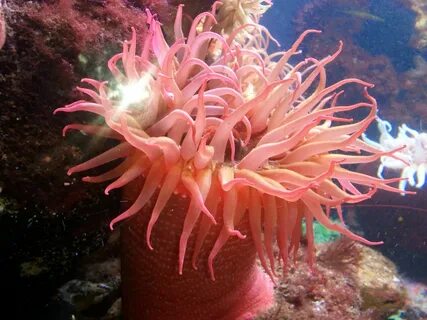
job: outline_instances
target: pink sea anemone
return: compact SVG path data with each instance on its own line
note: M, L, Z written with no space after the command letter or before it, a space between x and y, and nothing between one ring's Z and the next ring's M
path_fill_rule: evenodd
M81 100L60 108L54 112L88 111L105 118L105 126L72 124L64 128L64 134L72 129L117 140L116 146L92 159L69 169L69 174L85 171L119 159L124 159L116 168L97 176L83 177L84 181L97 183L112 180L105 192L131 184L142 177L143 182L132 205L111 222L111 228L126 219L144 214L146 219L145 241L153 254L175 256L175 252L164 252L162 243L168 241L168 232L174 234L173 228L179 228L179 240L171 248L176 248L177 265L167 267L184 278L206 266L213 281L224 271L214 263L228 243L248 243L248 237L266 273L273 279L275 259L279 258L285 266L289 263L289 255L296 255L302 235L301 226L305 222L309 264L314 262L313 220L352 239L370 245L375 244L349 231L342 220L342 204L360 202L370 197L378 189L401 192L389 184L399 179L384 180L349 170L348 165L375 161L382 156L394 157L394 150L383 152L363 142L359 137L376 117L377 103L367 90L372 84L352 78L327 86L325 67L341 53L341 42L335 53L322 59L308 58L292 67L288 61L298 53L298 47L306 36L320 32L315 30L305 31L289 50L270 54L266 51L270 37L267 30L256 23L245 24L225 35L211 31L215 25L216 2L212 11L203 13L195 18L186 37L181 27L183 7L179 6L174 27L175 40L171 45L166 42L159 22L147 11L148 30L139 41L133 29L131 41L124 41L123 51L110 59L108 66L113 76L111 83L89 79L81 80L93 89L78 87L91 101ZM223 307L217 315L209 308L209 315L202 315L203 311L184 319L235 319L256 314L271 304L271 287L258 285L251 297L252 303ZM365 101L342 106L338 101L343 87L349 84L364 86ZM163 214L171 217L171 202L178 201L185 212L178 224L157 226ZM357 122L338 115L353 110L368 109L367 117ZM159 307L144 315L150 319L165 318L165 312ZM335 208L341 220L339 224L332 222L329 216L330 208ZM180 301L195 292L190 289L174 300L177 309ZM227 273L224 283L237 276ZM157 229L162 238L152 241ZM238 274L240 266L226 270ZM279 249L278 258L274 253L275 241ZM246 298L236 296L231 304ZM264 302L254 303L264 295ZM152 287L158 288L163 278ZM248 228L241 227L246 220ZM244 294L251 290L250 284Z

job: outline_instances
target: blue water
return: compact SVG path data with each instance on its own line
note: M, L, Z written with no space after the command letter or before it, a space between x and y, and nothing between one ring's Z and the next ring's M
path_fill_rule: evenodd
M316 22L319 19L323 19L330 20L344 15L351 28L352 20L363 20L363 30L353 34L354 41L373 55L386 55L391 58L393 64L397 70L402 71L408 70L414 66L413 59L415 55L422 55L427 58L427 53L411 47L410 43L411 37L414 33L415 17L415 13L407 7L402 5L399 1L387 0L374 0L368 1L368 5L361 8L356 1L298 1L294 0L290 1L275 1L272 9L266 12L261 21L279 41L284 48L288 48L299 34L295 30L295 18L306 5L315 2L320 3L325 2L318 10L307 11L306 15L308 19L312 16L316 18L306 23L306 28L319 28ZM384 20L382 21L376 21L367 17L363 17L357 16L357 12L364 13L369 13Z
M280 43L282 48L288 48L292 44L296 37L297 33L294 29L293 24L293 20L296 13L304 4L307 1L275 1L273 8L267 11L261 19L261 23L267 27L271 33Z

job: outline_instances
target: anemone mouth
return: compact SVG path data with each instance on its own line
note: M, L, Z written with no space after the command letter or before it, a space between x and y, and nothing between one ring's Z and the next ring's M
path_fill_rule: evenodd
M314 220L355 240L370 244L376 244L350 232L345 226L342 215L342 204L359 202L368 198L378 189L401 192L390 185L397 179L383 180L348 170L344 165L371 162L383 156L396 157L395 150L384 152L364 142L359 138L376 116L377 104L367 89L371 84L358 79L345 79L330 86L326 86L326 68L341 52L342 42L336 52L320 60L308 58L292 67L288 60L298 53L298 47L305 37L320 31L307 29L288 50L271 54L266 53L270 38L255 16L228 33L215 20L218 3L211 10L196 17L186 38L181 28L183 9L179 6L174 27L175 41L170 45L166 42L159 22L147 11L148 29L139 49L134 29L130 41L124 42L123 51L110 59L108 66L117 83L122 84L121 100L112 99L111 88L104 82L82 79L93 88L77 88L92 101L78 101L57 110L64 112L86 111L105 117L106 127L72 124L63 131L73 129L118 140L117 146L94 158L70 169L69 174L85 171L117 159L125 159L119 166L99 176L83 178L88 182L114 181L106 188L106 192L119 188L142 176L145 182L133 205L111 222L111 226L136 214L158 193L147 229L147 245L152 248L150 237L159 216L173 194L178 193L188 197L189 206L183 224L179 247L179 272L183 273L183 263L190 234L197 232L194 262L210 228L217 223L217 217L221 214L222 228L207 260L214 280L213 260L230 237L246 238L237 228L243 216L249 217L252 238L264 269L273 277L274 263L273 243L277 242L280 252L279 257L286 265L289 255L296 255L302 235L301 224L305 222L309 250L307 258L311 264L314 260L314 239L312 225ZM343 87L350 84L365 87L365 101L349 105L338 104ZM368 116L357 122L335 114L368 108ZM333 223L328 216L332 208L336 209L341 220L339 224ZM369 190L362 194L358 186ZM196 232L195 226L198 221L200 226Z

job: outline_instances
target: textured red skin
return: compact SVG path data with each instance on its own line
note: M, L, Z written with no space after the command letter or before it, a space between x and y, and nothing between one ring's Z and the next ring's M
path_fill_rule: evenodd
M189 239L182 276L178 272L178 246L184 218L188 207L188 200L179 196L173 196L164 210L154 228L151 239L154 250L149 249L146 242L146 228L152 207L148 206L132 218L124 222L121 228L122 292L123 314L125 320L190 319L217 320L252 319L258 314L268 309L273 304L273 286L271 281L256 263L256 253L250 233L247 218L237 226L248 237L244 240L231 238L222 249L215 259L214 265L216 281L212 281L208 272L207 259L221 226L221 221L210 231L198 260L198 270L194 270L191 263L195 238L195 231ZM127 188L125 197L140 190L134 186L134 190Z

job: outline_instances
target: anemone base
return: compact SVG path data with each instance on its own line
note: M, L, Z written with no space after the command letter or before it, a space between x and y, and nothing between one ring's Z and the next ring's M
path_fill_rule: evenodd
M248 221L244 221L237 227L247 235L247 239L230 239L214 260L215 281L211 280L208 268L207 259L221 226L221 222L210 231L199 257L196 271L191 264L196 231L190 236L182 276L178 272L178 246L184 219L188 205L188 200L175 195L162 213L154 228L151 239L154 250L149 249L146 242L146 229L151 210L149 206L124 223L121 230L122 279L123 291L123 314L125 320L158 319L168 319L217 320L252 319L258 314L268 309L273 304L273 286L271 281L256 263L256 252L250 235Z

